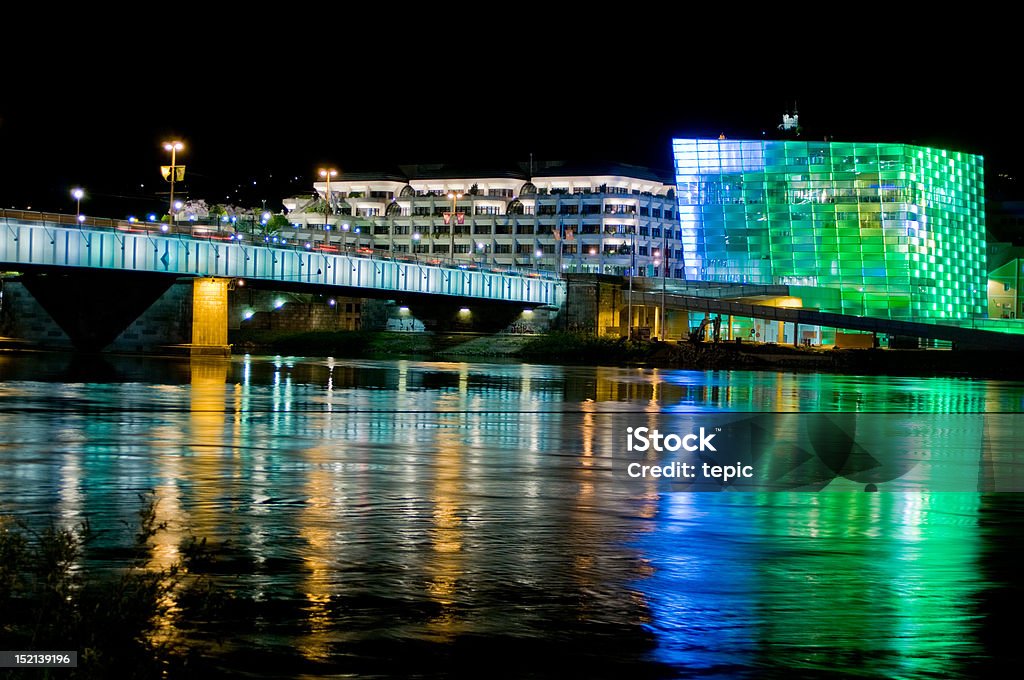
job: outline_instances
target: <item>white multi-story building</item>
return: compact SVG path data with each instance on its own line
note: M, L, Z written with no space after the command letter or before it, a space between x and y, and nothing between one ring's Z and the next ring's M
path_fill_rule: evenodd
M540 269L593 273L627 274L632 263L637 276L660 276L662 266L669 277L682 278L684 271L674 184L648 169L626 165L578 166L546 162L535 167L532 173L515 171L458 172L442 165L403 166L400 174L342 174L329 181L316 182L317 199L285 201L296 237L316 248L373 250L376 254L497 267Z

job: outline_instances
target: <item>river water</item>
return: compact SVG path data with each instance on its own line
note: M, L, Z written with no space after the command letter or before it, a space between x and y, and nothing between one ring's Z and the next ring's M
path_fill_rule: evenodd
M153 492L158 518L168 526L153 539L152 564L173 565L188 535L206 537L220 565L209 576L246 606L223 614L219 639L202 647L222 671L299 678L341 673L364 677L818 677L840 672L879 678L978 677L1021 655L1012 637L1022 600L1019 564L1024 495L995 492L1012 487L1019 466L1016 437L992 435L993 424L978 425L991 441L981 446L928 444L926 469L972 480L955 491L864 491L863 479L836 478L812 491L691 493L623 482L614 464L623 424L681 413L884 413L911 428L922 419L1019 413L1024 403L1024 383L939 378L900 378L507 364L237 357L227 362L20 353L0 356L0 514L28 523L75 525L86 519L100 535L91 567L114 570L123 566L108 545L128 541L143 493Z

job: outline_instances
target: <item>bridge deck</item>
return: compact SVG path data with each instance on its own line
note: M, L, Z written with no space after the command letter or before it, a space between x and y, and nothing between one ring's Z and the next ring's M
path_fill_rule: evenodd
M917 337L951 341L963 346L1024 350L1024 335L1017 335L945 325L839 314L807 309L765 306L697 296L666 293L665 298L666 308L778 321L803 325L872 332L896 336ZM634 292L633 304L660 305L661 294L652 292Z
M0 266L71 267L175 274L182 276L203 276L256 279L319 286L332 286L402 293L422 293L538 305L561 306L565 297L565 284L558 276L465 269L345 253L319 252L302 248L283 248L251 244L227 238L199 238L108 220L103 227L86 224L69 226L59 219L12 217L4 210L0 232Z

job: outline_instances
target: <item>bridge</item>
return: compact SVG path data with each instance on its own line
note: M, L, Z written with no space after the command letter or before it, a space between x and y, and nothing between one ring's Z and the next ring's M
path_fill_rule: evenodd
M197 351L227 352L227 294L230 281L251 280L295 290L332 290L361 297L425 296L462 302L483 301L495 305L561 308L570 296L566 323L613 328L628 304L659 307L663 298L666 309L752 318L803 325L953 341L959 346L1024 349L1024 336L946 325L837 314L817 310L752 304L748 298L787 295L787 286L749 286L700 282L673 282L673 291L662 295L646 284L626 298L623 278L595 275L570 275L567 281L553 273L490 270L463 263L425 262L353 252L334 252L307 246L280 246L242 241L238 235L185 224L177 231L160 224L89 218L81 223L73 216L0 210L0 267L23 271L72 271L97 273L87 285L96 287L95 304L79 312L79 325L92 323L92 317L119 317L109 325L123 329L180 278L193 280L191 347ZM32 294L51 309L62 306L56 293L40 288ZM86 347L97 350L113 339L108 331L85 342ZM580 293L584 288L609 285L620 292L610 297L595 291ZM135 275L128 285L125 278L107 278L106 289L100 275ZM80 294L70 306L88 307ZM73 335L55 314L58 324Z
M557 275L539 272L493 271L453 263L449 266L347 253L316 251L311 249L251 243L213 232L205 237L161 231L160 225L114 220L88 219L80 225L73 216L27 213L23 211L0 211L4 227L0 239L0 265L23 267L79 267L200 277L253 279L284 283L451 296L521 304L560 306L564 300L566 286Z
M376 256L372 253L340 252L305 246L245 242L243 235L218 232L215 227L197 229L187 222L175 230L159 223L87 218L81 222L74 216L5 210L0 211L0 267L23 271L87 271L129 274L166 277L169 281L185 276L195 280L193 345L226 348L228 282L248 280L287 287L292 290L338 290L340 294L368 297L441 296L466 302L479 301L500 305L560 307L566 296L565 282L555 274L530 271L492 270L473 265Z

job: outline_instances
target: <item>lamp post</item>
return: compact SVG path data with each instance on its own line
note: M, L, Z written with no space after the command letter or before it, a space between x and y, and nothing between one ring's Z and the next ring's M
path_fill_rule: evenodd
M454 243L454 238L455 234L454 230L455 224L458 218L457 207L457 200L463 196L463 194L453 191L448 193L448 198L452 199L452 213L450 221L449 219L450 233L450 257L453 263L455 262Z
M174 212L175 201L174 200L174 186L176 178L176 155L177 151L183 150L184 146L182 142L174 140L168 142L164 142L163 146L165 150L170 151L171 155L171 163L169 176L170 182L169 217L169 225L173 228L175 219Z
M85 194L83 189L76 187L71 191L71 195L76 201L76 221L80 224L84 221L84 217L81 213L80 207L81 201Z
M418 252L417 247L418 247L421 236L420 232L416 231L411 236L413 247L413 251L414 259L418 262Z
M331 196L330 182L332 177L336 177L338 173L337 169L329 168L320 168L318 171L319 176L326 179L326 188L325 199L326 203L325 208L325 227L329 227L329 217L332 213Z

